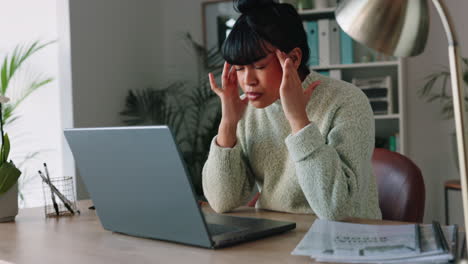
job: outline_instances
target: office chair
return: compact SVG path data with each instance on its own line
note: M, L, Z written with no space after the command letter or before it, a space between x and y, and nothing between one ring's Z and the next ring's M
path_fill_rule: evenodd
M376 176L379 196L379 203L382 213L383 220L391 220L413 222L422 222L424 214L425 204L425 187L423 178L420 169L408 158L398 153L380 148L376 148L373 153L372 162L374 174Z
M376 176L379 200L379 204L382 214L383 220L390 220L412 222L422 222L424 213L425 199L425 190L424 181L420 169L408 158L398 153L380 148L376 148L373 153L372 162L374 175ZM257 193L252 200L248 202L247 206L254 207L258 198L261 193Z

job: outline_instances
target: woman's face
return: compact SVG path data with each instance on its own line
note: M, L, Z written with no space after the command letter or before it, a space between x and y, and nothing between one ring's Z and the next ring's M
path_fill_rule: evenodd
M280 98L279 88L280 88L282 77L282 68L274 52L268 54L265 58L259 60L249 65L234 65L235 71L236 69L237 79L244 93L252 105L257 108L264 108L270 105Z

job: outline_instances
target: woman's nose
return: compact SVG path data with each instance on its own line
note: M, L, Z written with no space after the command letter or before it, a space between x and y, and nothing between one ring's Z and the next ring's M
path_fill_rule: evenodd
M254 71L255 70L250 69L246 69L246 72L244 77L245 79L244 81L246 85L251 86L255 86L256 84L257 86L258 80Z

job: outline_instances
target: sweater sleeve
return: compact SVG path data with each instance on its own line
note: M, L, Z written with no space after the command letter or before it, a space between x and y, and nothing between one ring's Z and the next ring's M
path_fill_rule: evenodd
M221 213L232 210L246 203L248 198L252 191L254 186L255 179L249 172L247 168L245 158L242 152L241 146L238 139L234 148L223 148L217 145L216 141L217 135L212 141L209 153L208 158L203 168L202 175L202 182L204 194L210 205L216 212Z
M298 181L309 204L319 218L337 220L356 215L359 205L359 192L367 191L366 182L374 179L366 179L372 175L367 172L374 146L374 123L372 110L366 97L360 91L345 99L332 116L332 125L327 135L322 135L318 127L312 123L293 135L289 135L285 140L289 153L295 164Z

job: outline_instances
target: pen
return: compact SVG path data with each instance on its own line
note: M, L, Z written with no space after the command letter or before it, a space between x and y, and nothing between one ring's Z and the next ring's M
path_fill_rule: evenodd
M75 214L74 210L71 207L71 202L61 193L59 191L45 176L43 176L42 172L39 170L38 172L40 177L49 185L51 190L56 194L63 203L66 208L73 214Z
M58 217L59 213L58 204L57 204L54 192L53 192L51 188L51 197L56 214ZM43 163L44 168L46 176L49 182L51 182L48 170L46 163Z

